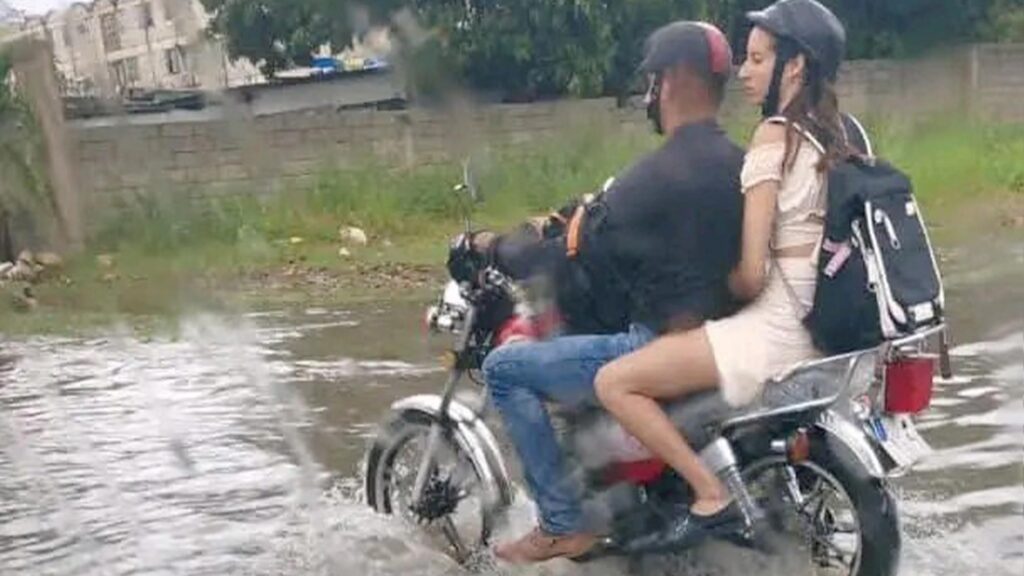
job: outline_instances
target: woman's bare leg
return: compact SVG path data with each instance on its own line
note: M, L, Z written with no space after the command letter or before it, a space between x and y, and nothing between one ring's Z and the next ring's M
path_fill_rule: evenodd
M727 490L712 471L708 469L688 444L656 400L680 397L717 387L718 373L710 345L703 328L692 331L667 335L603 367L598 373L595 383L597 395L604 407L612 413L622 426L685 478L696 493L691 509L701 515L713 514L728 504L730 497Z

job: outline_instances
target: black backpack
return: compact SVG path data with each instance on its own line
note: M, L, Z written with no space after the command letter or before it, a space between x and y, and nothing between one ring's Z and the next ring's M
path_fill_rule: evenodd
M942 322L944 294L933 250L908 176L886 162L872 156L869 144L858 124L859 136L864 138L866 154L851 157L833 167L828 174L826 221L817 268L817 283L813 304L804 321L817 348L828 355L875 347L884 341L908 335Z

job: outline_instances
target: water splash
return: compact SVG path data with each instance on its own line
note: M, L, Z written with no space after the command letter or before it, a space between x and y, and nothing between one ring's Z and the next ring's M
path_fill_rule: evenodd
M94 340L36 338L4 344L7 358L0 368L0 574L165 574L333 575L338 574L447 576L466 573L411 527L369 511L362 497L358 466L365 440L391 399L437 387L435 371L425 362L433 352L416 347L418 336L396 336L398 348L418 351L398 359L360 356L348 345L305 347L309 342L344 336L357 343L387 328L388 313L341 314L316 310L297 316L269 313L227 321L213 317L190 317L175 338L140 340L125 332ZM937 452L898 485L905 528L904 567L908 574L936 575L974 573L981 565L990 575L1019 574L1024 558L1021 528L1022 370L1019 353L1024 334L1014 331L989 341L956 348L958 376L937 386L938 398L925 432ZM585 565L557 561L528 568L495 567L494 574L549 576L644 574L797 574L784 558L769 566L725 544L713 544L687 555L641 560L608 559ZM497 538L517 536L535 525L534 510L522 492ZM326 329L319 324L345 322Z

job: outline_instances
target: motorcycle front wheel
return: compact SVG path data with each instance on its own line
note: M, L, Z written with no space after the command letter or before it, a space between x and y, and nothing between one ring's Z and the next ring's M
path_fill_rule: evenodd
M441 429L435 455L429 464L422 494L418 501L413 501L414 486L428 445L432 427L438 422L431 414L413 410L398 413L381 427L368 452L365 479L367 503L377 512L400 517L428 540L429 544L444 550L461 564L471 563L474 557L486 549L494 526L489 501L497 488L486 485L478 466L453 425Z
M810 459L792 464L782 456L767 457L754 462L742 471L752 496L766 514L759 532L769 542L773 555L786 557L788 573L818 576L894 576L897 572L900 550L900 532L895 499L883 482L873 477L853 459L842 458L830 450L825 442L813 442Z

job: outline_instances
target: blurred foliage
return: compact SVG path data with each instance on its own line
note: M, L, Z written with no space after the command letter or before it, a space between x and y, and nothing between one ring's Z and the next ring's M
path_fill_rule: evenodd
M33 243L46 234L47 227L53 224L56 212L55 200L46 175L46 162L43 139L30 106L18 91L12 65L8 54L0 50L0 215L5 213L16 222L21 245Z
M1024 42L1024 0L993 0L989 9L989 16L983 28L983 39L1000 42Z
M748 27L743 14L769 4L762 0L200 0L214 16L210 30L226 38L230 55L257 61L268 75L293 65L308 65L312 53L327 43L339 51L372 25L390 25L403 46L417 80L437 83L438 77L450 73L464 79L472 88L496 92L510 100L533 99L566 94L584 96L625 94L634 81L644 38L658 26L681 17L715 22L732 39L736 53L741 54ZM850 58L902 57L970 41L1024 41L1024 0L824 0L848 26ZM396 16L407 9L423 32L412 37ZM410 53L423 49L430 53L427 63Z

